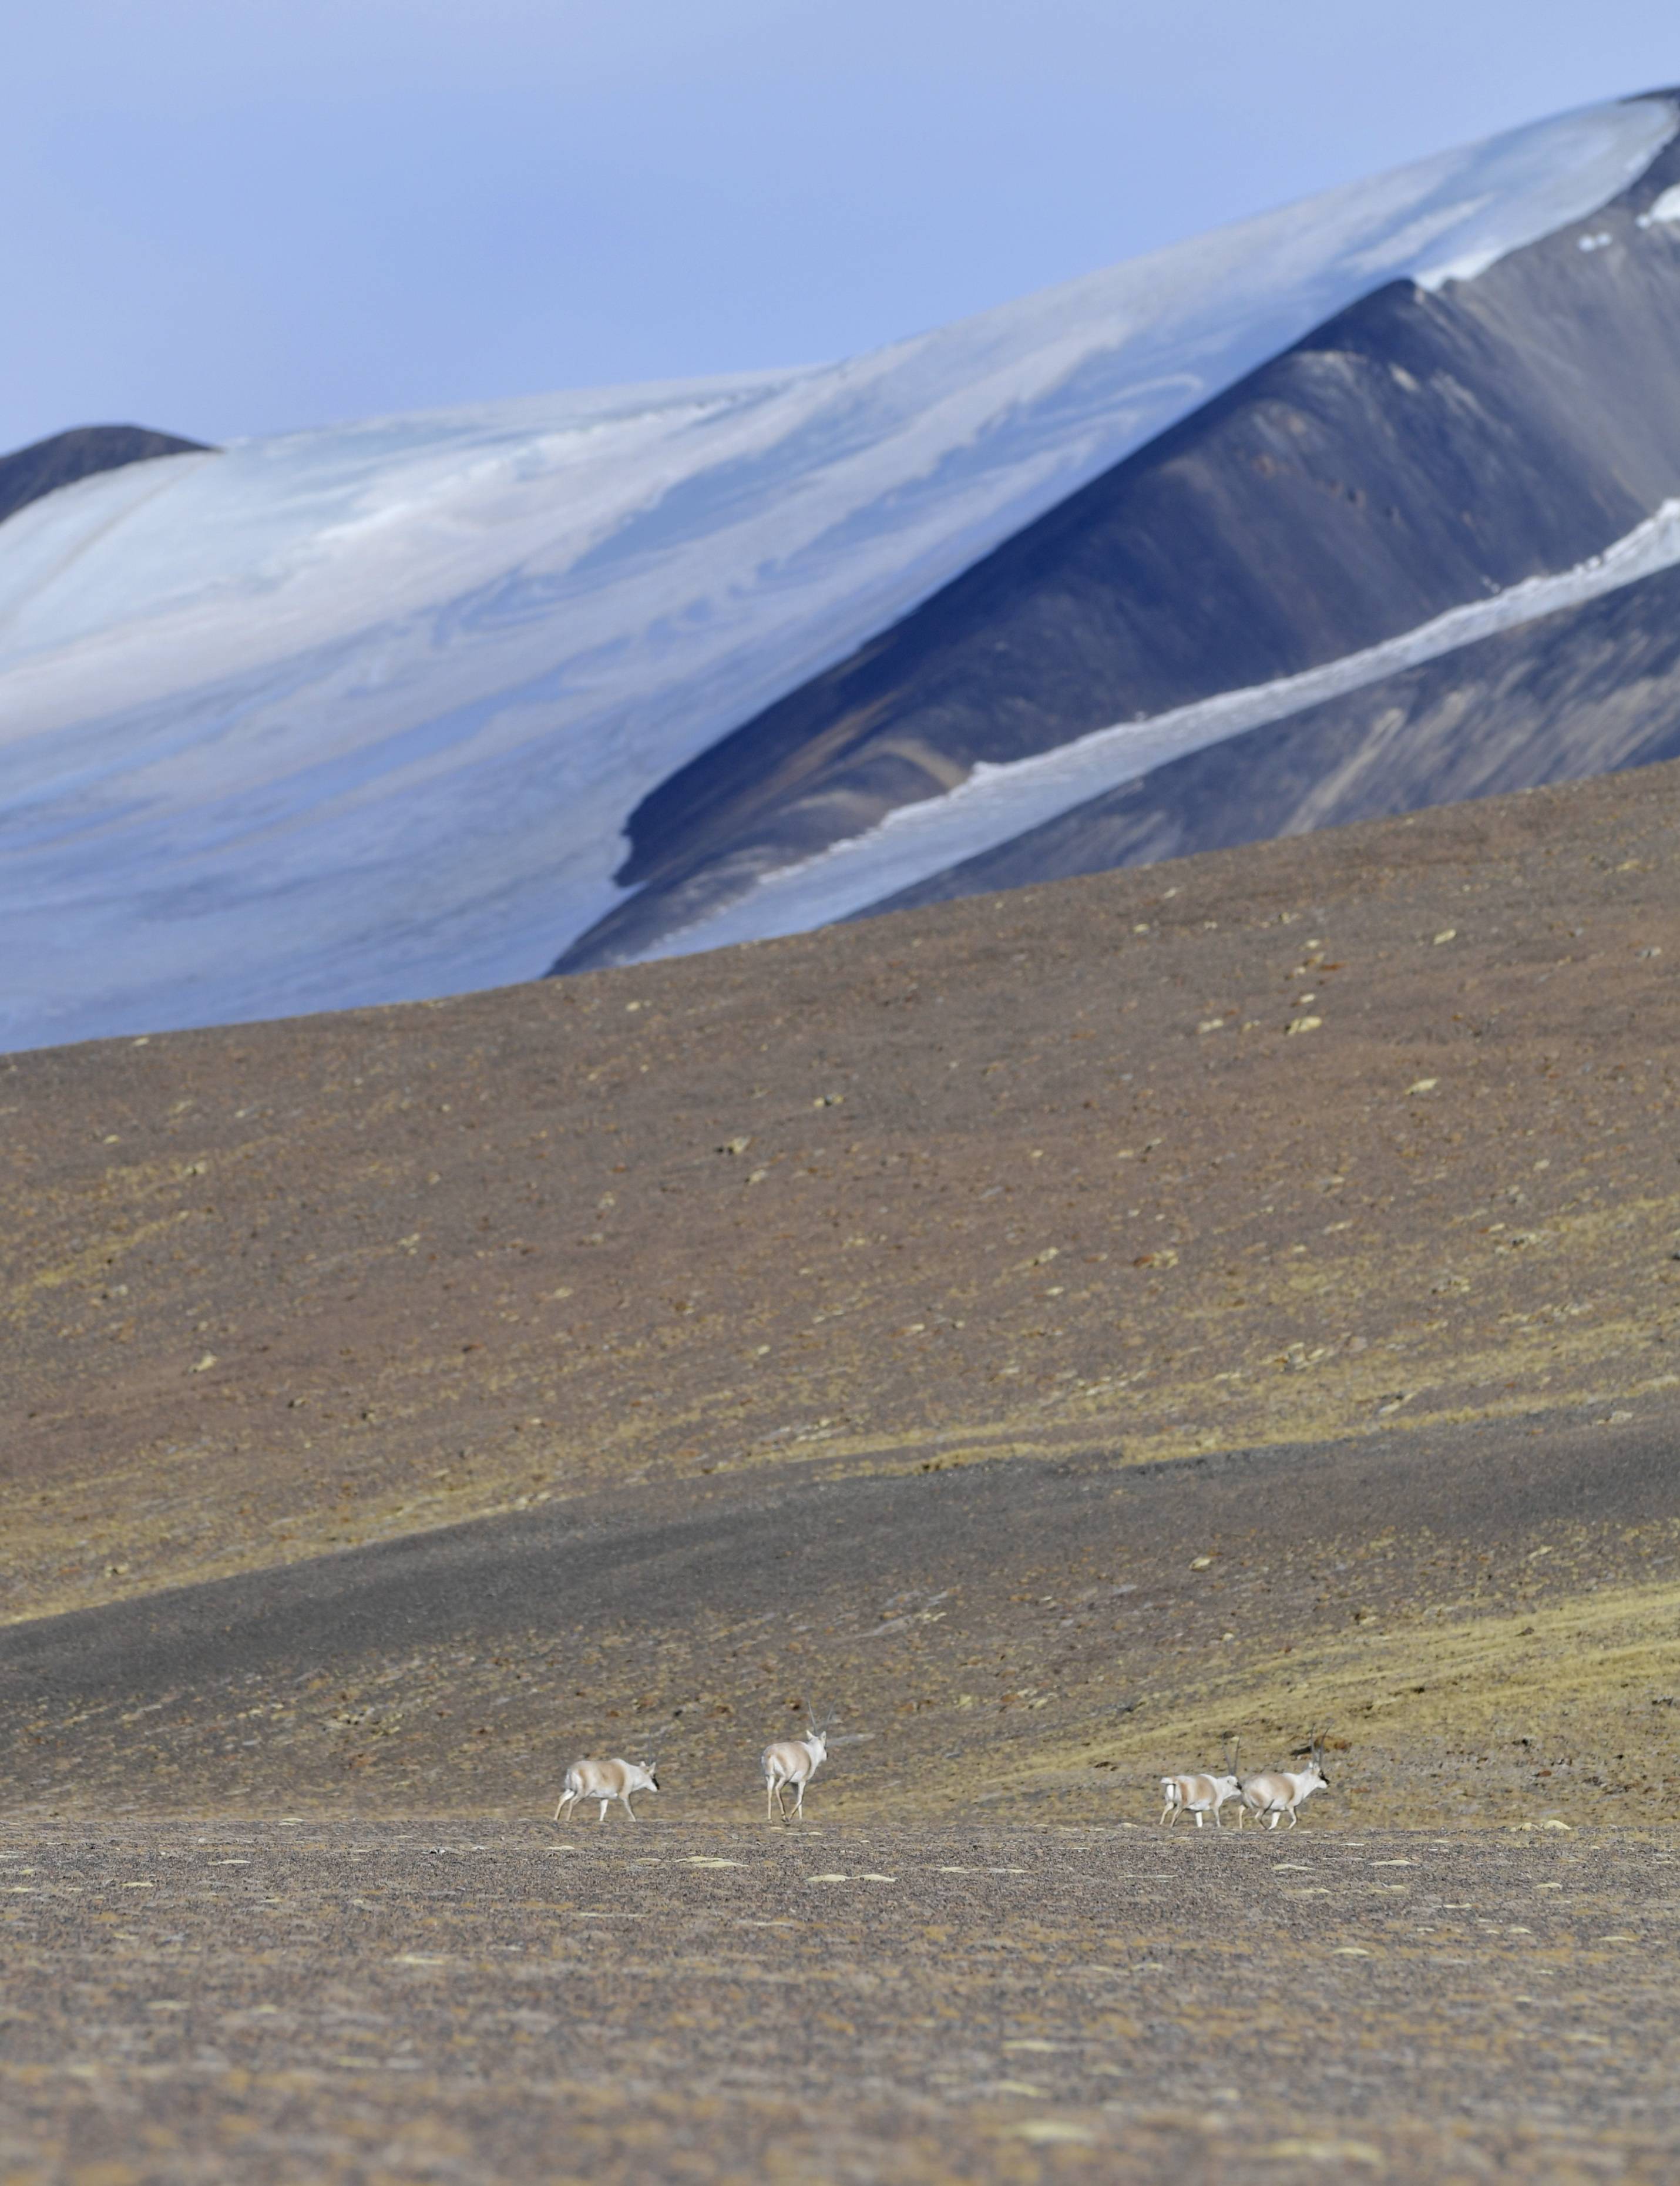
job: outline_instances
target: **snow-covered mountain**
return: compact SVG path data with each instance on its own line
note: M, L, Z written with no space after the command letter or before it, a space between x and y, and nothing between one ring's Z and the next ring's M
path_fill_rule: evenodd
M905 896L1028 877L1036 841L1049 872L1134 857L1196 829L1112 827L1105 799L1201 745L1266 736L1265 725L1646 577L1680 554L1680 102L1666 92L1567 115L1290 208L836 366L548 397L296 434L137 463L51 491L0 524L0 1044L17 1045L419 996L804 927ZM1582 733L1546 744L1552 771L1623 762Z

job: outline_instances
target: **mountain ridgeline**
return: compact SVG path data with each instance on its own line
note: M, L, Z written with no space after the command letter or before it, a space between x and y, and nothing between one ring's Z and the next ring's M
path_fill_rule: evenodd
M617 388L576 388L240 438L218 451L133 426L87 426L0 458L0 817L7 929L0 1048L43 1046L426 999L804 932L912 905L1623 767L1677 749L1668 611L1680 579L1680 92L1660 91L1554 115L829 363Z
M1474 275L1431 289L1391 283L1329 322L1013 536L882 635L780 700L671 776L631 814L619 883L636 890L563 954L556 972L635 959L751 888L760 877L864 832L897 807L947 792L977 763L1016 761L1112 724L1298 673L1405 633L1448 610L1598 555L1680 490L1680 220L1666 217L1680 175L1680 145L1672 145L1612 203ZM1369 692L1196 755L887 900L876 909L1179 851L1633 763L1672 750L1662 701L1632 730L1618 698L1642 671L1602 652L1560 668L1575 632L1587 642L1629 615L1660 652L1661 616L1612 603L1397 680L1432 733L1395 734L1393 696ZM1520 659L1554 680L1544 733L1503 667ZM1503 673L1469 710L1452 703L1497 660ZM1381 765L1351 765L1374 722L1385 739ZM1287 752L1302 773L1270 783L1272 755Z
M210 451L205 444L132 424L87 426L64 431L0 457L0 522L35 501L89 476L167 456Z

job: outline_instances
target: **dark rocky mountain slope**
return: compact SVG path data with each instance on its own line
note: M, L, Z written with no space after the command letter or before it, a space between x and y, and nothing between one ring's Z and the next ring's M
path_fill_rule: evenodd
M0 457L0 522L33 502L84 478L137 462L177 454L209 451L206 444L130 424L82 426L55 434Z
M1680 224L1649 215L1680 177L1677 145L1606 209L1439 291L1391 283L1343 313L1018 534L884 635L780 701L669 778L633 813L621 881L638 890L563 955L557 971L628 960L744 892L759 877L864 831L895 807L948 790L977 761L1005 762L1048 750L1098 728L1330 663L1533 576L1565 570L1612 544L1680 490ZM1550 762L1506 754L1505 786L1549 777ZM1402 803L1467 793L1420 780ZM1593 767L1591 726L1577 734L1577 772Z
M999 847L897 894L861 915L1172 857L1632 767L1680 755L1680 569L1669 569L1581 605L1481 640L1404 672L1172 761Z

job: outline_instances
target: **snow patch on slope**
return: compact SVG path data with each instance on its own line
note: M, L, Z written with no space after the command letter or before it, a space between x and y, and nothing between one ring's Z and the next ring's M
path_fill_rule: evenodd
M849 652L1018 529L1330 315L1391 278L1448 278L1593 211L1645 168L1677 128L1671 102L1658 98L1588 109L1312 199L838 365L648 388L593 390L285 435L87 479L22 511L0 528L0 903L8 939L0 1045L418 997L535 974L614 904L624 819L649 789L773 699Z
M1680 562L1680 500L1672 500L1612 547L1564 573L1526 580L1495 596L1453 609L1409 632L1319 668L1090 733L1046 754L1009 764L978 763L963 782L939 797L899 807L870 832L760 879L748 896L664 941L659 955L682 955L803 931L846 917L1053 819L1176 758L1291 715L1555 610L1573 607Z
M1660 224L1680 223L1680 185L1669 187L1659 195L1644 214L1639 216L1638 224L1644 228Z

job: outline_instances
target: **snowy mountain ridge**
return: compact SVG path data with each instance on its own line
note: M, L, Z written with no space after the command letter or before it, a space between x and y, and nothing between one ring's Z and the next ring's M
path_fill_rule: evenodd
M12 1045L426 995L532 975L615 905L626 820L642 799L766 704L874 637L983 556L1350 302L1397 279L1437 291L1594 212L1647 171L1676 136L1674 102L1660 95L1565 115L1333 193L838 365L644 389L593 390L285 435L92 477L30 505L0 528L0 913L9 937L0 1040ZM736 908L693 945L830 916L787 876ZM987 804L983 777L956 819Z

